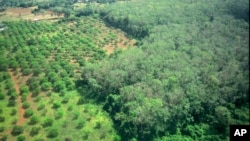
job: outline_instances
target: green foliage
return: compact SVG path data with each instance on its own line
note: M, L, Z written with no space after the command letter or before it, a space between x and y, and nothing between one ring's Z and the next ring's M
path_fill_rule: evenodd
M54 121L52 121L54 120L50 118L46 118L43 122L42 126L45 127L47 127L52 126Z
M61 107L61 103L57 101L58 102L54 102L53 104L53 108L56 109L57 109Z
M82 129L84 126L86 121L85 120L82 120L78 121L76 128L78 129Z
M41 89L41 90L46 91L50 90L51 86L51 83L49 82L44 82L43 84L42 82Z
M4 126L0 126L0 133L4 131L5 129L5 127Z
M3 135L0 139L2 141L7 141L8 137L7 135Z
M15 136L22 134L20 133L23 133L24 129L22 126L19 126L15 125L12 130L11 133L14 137Z
M23 85L20 87L20 92L21 94L28 93L29 93L29 90L27 86Z
M30 125L34 125L38 123L39 122L39 118L36 116L32 116L30 119L29 123Z
M5 121L5 117L4 116L0 116L0 122L4 122Z
M25 141L26 137L22 135L17 137L17 141Z
M17 110L16 109L12 109L10 115L13 116L17 114Z
M26 101L26 102L23 103L23 107L24 109L28 109L30 107L30 103Z
M36 126L34 127L32 127L30 133L31 137L32 136L38 135L41 128Z
M53 128L50 128L47 133L47 137L49 138L53 138L58 136L59 133L57 129Z
M25 110L24 117L27 118L31 117L34 113L34 111L30 109L26 109L28 110Z
M243 56L249 56L248 41L244 36L248 34L249 24L243 20L239 20L240 16L236 16L235 12L229 11L233 5L236 7L246 7L246 2L241 1L237 4L230 1L221 2L213 0L208 3L204 1L179 1L173 0L167 1L161 0L156 2L148 0L109 4L100 9L100 15L108 24L122 29L132 36L139 38L138 48L133 49L129 49L117 55L114 55L97 63L87 63L83 69L82 78L80 86L83 94L105 102L103 109L108 111L116 126L123 140L154 140L157 136L159 140L214 140L226 140L225 136L229 133L228 128L230 124L241 121L249 122L249 118L246 118L245 114L249 113L244 107L249 104L248 100L249 82L249 71L246 66L249 60ZM89 11L95 12L93 8ZM236 106L232 108L231 104Z
M4 100L5 99L5 95L1 93L0 94L0 100Z

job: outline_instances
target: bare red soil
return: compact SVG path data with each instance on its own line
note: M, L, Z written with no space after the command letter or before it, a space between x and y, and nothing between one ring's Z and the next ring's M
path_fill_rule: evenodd
M20 92L20 87L18 83L18 79L17 79L12 70L9 69L8 71L14 84L14 89L15 87L16 92L18 95L17 101L18 105L19 118L17 122L17 125L21 125L23 124L25 120L24 115L25 110L22 108L22 104Z

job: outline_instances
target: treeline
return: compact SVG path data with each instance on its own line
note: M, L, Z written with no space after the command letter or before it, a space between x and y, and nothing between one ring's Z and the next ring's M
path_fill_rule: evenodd
M26 8L28 7L35 6L37 3L37 1L33 0L28 0L30 1L24 0L1 0L0 3L1 6L6 7L22 7Z
M204 0L200 1L189 0L184 2L174 0L166 1L162 0L157 2L146 0L144 1L120 2L112 4L106 5L105 8L99 10L99 15L109 24L121 28L136 37L141 38L141 44L136 48L121 52L117 51L108 58L97 64L87 64L83 70L82 79L78 84L82 93L105 103L103 108L108 111L124 141L131 140L139 140L143 141L150 140L162 140L166 141L171 140L229 140L229 124L249 124L249 68L249 44L248 35L249 24L244 19L235 17L230 10L233 2L229 1L220 2L215 0L211 1Z

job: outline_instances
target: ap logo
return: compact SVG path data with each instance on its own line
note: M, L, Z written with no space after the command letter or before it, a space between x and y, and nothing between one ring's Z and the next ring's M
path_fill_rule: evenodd
M249 137L250 127L250 125L230 125L230 141L247 141Z
M236 129L235 134L234 132L234 136L245 136L243 135L247 133L247 130L245 129Z

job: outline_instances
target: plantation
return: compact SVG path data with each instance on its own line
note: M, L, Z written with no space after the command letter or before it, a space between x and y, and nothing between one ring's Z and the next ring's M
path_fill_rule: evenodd
M189 141L194 140L217 141L229 141L229 125L236 124L249 125L249 6L249 2L245 0L227 0L223 1L211 0L161 0L157 1L149 0L120 0L74 1L54 0L32 1L2 0L0 10L0 140L34 141L47 140L53 140L126 141Z

